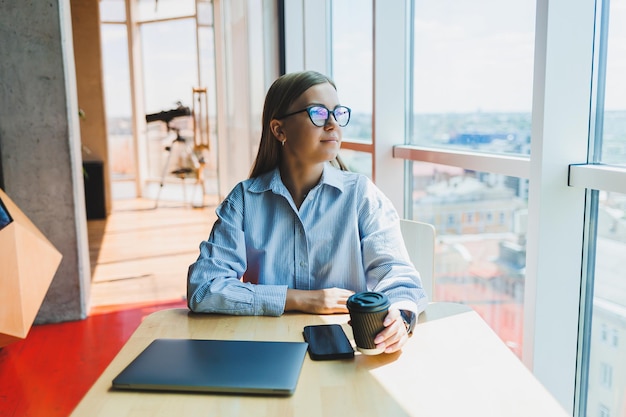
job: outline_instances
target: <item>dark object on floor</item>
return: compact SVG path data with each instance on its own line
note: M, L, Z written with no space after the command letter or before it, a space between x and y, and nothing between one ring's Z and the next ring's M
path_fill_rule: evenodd
M83 161L84 177L84 187L87 219L106 219L105 189L104 186L104 170L102 161Z

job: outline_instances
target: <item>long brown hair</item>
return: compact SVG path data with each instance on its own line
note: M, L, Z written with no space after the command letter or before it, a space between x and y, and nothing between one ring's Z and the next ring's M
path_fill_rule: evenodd
M328 77L316 71L304 71L285 74L274 81L266 95L262 119L262 130L259 148L254 165L251 170L250 178L255 178L276 168L280 162L282 147L270 129L270 122L277 117L286 113L293 102L312 86L329 82L336 89L335 83ZM348 169L338 156L330 163L342 170Z

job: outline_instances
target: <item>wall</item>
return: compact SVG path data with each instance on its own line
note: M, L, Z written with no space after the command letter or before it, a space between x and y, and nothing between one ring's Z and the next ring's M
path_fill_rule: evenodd
M90 278L83 185L78 114L74 69L69 0L51 0L44 2L21 2L10 0L0 0L0 122L0 144L5 191L20 208L63 255L63 260L52 282L35 322L39 323L75 320L85 317Z

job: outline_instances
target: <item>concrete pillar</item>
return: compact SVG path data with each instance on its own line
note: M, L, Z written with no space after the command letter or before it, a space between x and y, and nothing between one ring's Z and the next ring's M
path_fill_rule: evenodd
M0 144L5 191L64 257L34 323L57 322L85 318L88 301L90 272L83 184L80 137L69 0L28 1L0 0Z

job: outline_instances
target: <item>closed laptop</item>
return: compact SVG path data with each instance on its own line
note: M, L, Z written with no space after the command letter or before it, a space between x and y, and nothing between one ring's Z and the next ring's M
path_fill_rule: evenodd
M302 342L227 340L169 339L156 339L142 352L113 380L112 385L116 389L207 392L276 395L291 395L295 390L308 345Z

